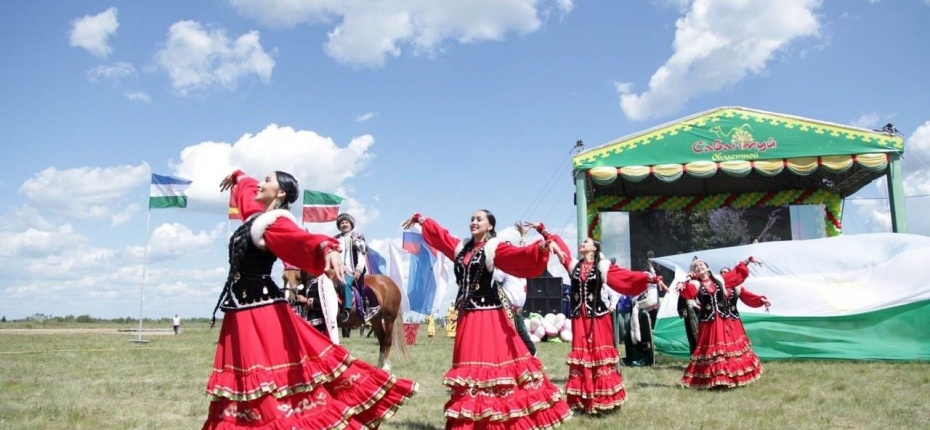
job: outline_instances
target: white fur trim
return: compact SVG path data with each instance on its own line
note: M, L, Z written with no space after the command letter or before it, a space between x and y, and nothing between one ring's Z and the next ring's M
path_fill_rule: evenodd
M496 238L490 238L483 246L485 251L486 265L490 272L494 272L495 268L493 263L497 247L500 243L500 239ZM458 256L464 248L466 240L460 240L456 247L455 246L454 256Z
M631 326L631 340L634 345L640 343L641 339L641 334L639 318L639 305L634 303L632 307L630 320Z
M500 243L500 239L495 237L490 239L485 243L484 247L486 259L486 266L489 271L493 272L495 268L494 261L496 254L497 247Z
M288 219L297 224L296 218L294 216L290 211L283 209L276 209L258 215L254 221L251 228L250 233L253 243L261 249L266 249L266 244L263 236L268 227L272 224L279 218L283 217Z
M602 277L602 291L615 291L607 285L607 279L611 262L607 259L601 253L601 258L598 264L598 269ZM613 300L613 309L616 309L616 304L619 300L619 294L617 300ZM610 309L611 303L606 301L605 302Z

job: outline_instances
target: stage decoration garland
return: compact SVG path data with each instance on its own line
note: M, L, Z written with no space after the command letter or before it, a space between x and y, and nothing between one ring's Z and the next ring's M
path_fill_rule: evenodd
M695 196L645 196L629 197L604 195L590 201L588 207L588 235L600 241L600 212L655 210L698 211L707 211L723 207L738 208L746 208L754 206L778 206L812 204L823 204L825 208L825 229L828 236L836 236L841 234L842 199L839 194L823 189L795 189L769 192L729 193Z

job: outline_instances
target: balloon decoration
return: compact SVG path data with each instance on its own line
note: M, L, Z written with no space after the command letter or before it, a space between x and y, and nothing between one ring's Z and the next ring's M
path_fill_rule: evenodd
M719 162L707 161L697 161L684 164L664 164L652 166L628 166L620 167L604 166L591 168L588 173L593 182L602 186L615 182L618 176L629 182L639 182L652 175L661 181L668 183L676 181L684 174L699 178L713 177L719 170L733 177L744 177L753 171L767 177L777 176L786 168L794 174L801 176L807 176L822 168L834 173L843 173L856 163L865 168L876 172L886 170L888 163L888 153L872 153L870 154L825 156L753 161L737 160Z
M530 313L528 317L524 319L527 331L530 335L531 340L535 343L544 342L571 342L572 338L571 320L566 318L564 314L557 314L549 313L544 316L537 313Z

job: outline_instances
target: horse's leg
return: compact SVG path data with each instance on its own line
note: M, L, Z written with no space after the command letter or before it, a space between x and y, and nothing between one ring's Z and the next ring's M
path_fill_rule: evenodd
M386 333L385 326L381 316L377 316L371 319L372 328L377 338L379 345L379 356L378 367L386 371L390 371L390 364L388 359L388 355L390 347L390 340L389 333Z
M397 332L395 329L396 323L396 316L384 311L382 315L383 323L385 334L385 360L390 367L390 355L393 344L393 341ZM401 329L401 334L398 340L400 342L405 342L402 331Z

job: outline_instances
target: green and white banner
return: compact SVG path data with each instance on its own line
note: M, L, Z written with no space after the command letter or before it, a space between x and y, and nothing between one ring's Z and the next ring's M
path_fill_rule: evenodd
M813 359L888 360L913 361L930 359L930 256L930 237L905 234L884 233L845 236L799 241L769 242L656 258L657 263L676 271L676 280L666 283L671 287L684 278L692 259L697 256L706 261L714 272L723 267L730 267L752 255L763 262L762 266L750 265L751 275L743 285L748 290L768 297L772 304L770 312L739 304L739 311L755 352L763 359ZM662 301L655 329L655 342L657 351L686 358L689 354L683 323L677 313L677 293L669 292Z

